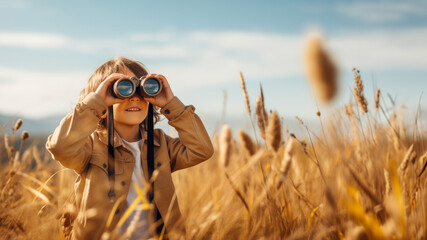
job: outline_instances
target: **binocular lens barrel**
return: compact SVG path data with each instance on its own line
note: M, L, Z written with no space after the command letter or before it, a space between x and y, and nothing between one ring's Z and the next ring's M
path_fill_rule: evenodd
M128 98L132 96L135 93L136 89L135 83L130 79L123 78L116 81L115 81L113 86L112 91L113 96L121 99Z
M119 82L117 86L117 90L120 96L121 95L123 97L130 97L135 91L133 83L129 80L123 80Z
M125 98L129 98L133 96L139 87L139 92L141 96L146 97L154 97L160 93L162 89L162 84L161 80L152 77L145 79L139 79L135 77L131 77L130 79L125 78L119 79L115 82L113 86L112 91L113 96L119 98L123 99Z
M146 95L152 97L152 96L156 96L161 91L162 87L161 83L158 79L154 78L149 78L144 80L143 80L141 84L141 90L143 91L143 95Z

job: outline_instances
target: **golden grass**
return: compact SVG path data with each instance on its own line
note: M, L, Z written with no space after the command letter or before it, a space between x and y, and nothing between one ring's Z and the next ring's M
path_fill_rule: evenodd
M336 65L330 56L327 52L321 39L319 36L312 35L308 39L305 50L305 66L307 75L310 82L313 87L315 94L319 100L326 103L333 99L336 94L337 90L337 72Z
M187 227L186 236L175 236L184 239L392 239L427 239L427 175L426 171L427 159L426 130L417 125L409 130L401 119L405 117L399 112L383 108L380 102L375 101L387 121L380 121L379 113L372 115L367 106L362 118L355 112L353 103L336 110L325 122L322 136L317 136L300 120L307 132L298 136L293 133L283 136L279 114L274 112L269 116L266 130L260 125L258 131L266 131L266 142L258 143L242 130L237 133L239 144L235 144L231 129L227 126L223 127L219 136L212 136L216 150L212 159L192 168L180 171L173 176L177 191L177 195ZM57 217L63 214L73 214L76 210L65 202L71 192L76 175L72 171L64 169L56 162L52 160L47 152L32 145L15 151L15 145L29 140L25 137L15 139L16 127L10 132L3 132L4 136L0 154L3 163L0 173L0 239L57 239L63 237L60 223ZM144 193L139 189L141 195L134 204L147 210L150 206L143 197ZM122 238L113 231L104 235L114 238ZM264 118L264 110L260 110L258 116ZM261 109L261 97L257 101Z
M249 101L248 93L247 93L245 81L243 76L242 72L239 72L240 82L242 90L243 96L245 103L245 105L249 114L250 116L251 114L251 109Z

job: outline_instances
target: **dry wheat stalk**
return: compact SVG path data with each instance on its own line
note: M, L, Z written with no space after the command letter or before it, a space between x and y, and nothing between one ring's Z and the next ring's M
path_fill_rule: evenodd
M269 122L267 128L266 137L267 145L277 152L280 146L282 139L282 134L281 123L278 115L276 111L273 111L270 116L269 118Z
M15 169L15 170L19 167L20 163L19 161L20 157L20 151L17 151L15 155L12 163L13 169Z
M423 166L419 174L418 175L419 178L423 173L425 170L427 166L427 151L421 156L419 162L420 160L421 165L423 165Z
M245 103L247 110L250 116L251 116L251 110L250 106L249 99L246 88L246 86L242 72L239 72L240 81L242 90Z
M363 192L367 195L372 202L376 205L380 204L380 202L378 198L377 197L368 186L370 186L365 182L364 182L363 178L360 178L349 165L348 167L348 171L349 169L350 174L355 181Z
M32 160L32 156L31 149L29 149L29 148L25 150L21 158L21 167L25 169L27 166L31 165Z
M389 133L391 136L393 143L393 145L396 151L399 151L401 148L400 133L399 135L398 127L397 114L395 113L393 113L391 118L390 123Z
M400 173L403 176L408 166L409 161L410 162L414 162L416 158L416 153L413 148L415 148L414 147L413 143L408 149L406 152L404 157L399 167Z
M15 124L14 128L12 129L15 131L19 130L23 123L24 122L20 119L18 119Z
M280 168L280 173L284 176L286 176L289 170L291 165L294 152L295 145L295 141L297 141L293 138L291 138L286 145L284 155Z
M375 111L378 112L380 100L380 89L378 89L376 90L375 103Z
M364 87L363 82L361 79L360 71L354 68L353 68L355 84L356 84L356 87L353 88L354 94L357 102L359 106L364 113L367 113L368 111L368 107L367 109L368 104L366 99L364 95Z
M255 154L256 150L255 144L253 142L250 136L244 131L239 129L237 134L240 142L243 148L249 157Z
M28 131L23 131L21 135L21 139L20 143L19 152L21 151L23 146L23 142L27 139L28 139L29 135Z
M266 138L265 134L266 122L263 111L262 102L261 97L257 96L256 101L256 107L257 125L258 125L261 137L261 138L265 140Z
M32 151L32 156L34 159L37 165L37 167L38 169L42 167L43 163L41 159L40 154L36 146L33 146Z
M9 136L6 132L4 135L4 140L5 148L8 149L11 147L10 144L9 140L10 142Z
M243 204L248 213L250 212L250 209L248 204L243 195L235 185L228 174L225 171L225 175L227 180L230 184L233 190L236 194Z
M358 128L355 115L353 109L353 105L352 103L348 103L345 107L345 111L348 116L349 116L352 126L352 130L358 144L359 143L360 143L359 131Z
M324 48L320 37L316 36L311 36L308 41L305 51L305 65L307 74L315 93L319 100L326 103L330 101L335 95L337 91L337 72L336 67L331 58Z
M338 210L337 202L336 201L334 195L332 193L331 189L326 185L324 189L324 193L326 198L326 200L330 207L336 211Z
M392 188L390 176L389 171L388 173L387 169L384 169L384 176L386 184L385 187L385 195L388 196L391 194Z
M28 139L29 135L28 131L23 131L21 135L21 141L23 141L27 139Z
M262 86L260 83L260 94L262 107L262 111L264 118L264 122L267 123L268 121L268 114L265 107L265 102Z
M9 135L5 133L4 136L4 141L6 150L8 155L9 163L12 164L12 161L15 150L13 146L10 146L10 140Z
M224 124L221 130L220 137L220 159L219 161L220 163L223 167L227 167L228 166L231 153L231 149L232 133L230 127L226 124Z

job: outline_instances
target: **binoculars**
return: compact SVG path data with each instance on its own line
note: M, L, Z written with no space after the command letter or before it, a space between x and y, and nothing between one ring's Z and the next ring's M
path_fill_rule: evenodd
M138 91L142 97L154 97L160 93L162 89L162 82L160 79L153 77L142 77L139 79L136 77L129 78L121 78L114 82L112 90L112 93L114 97L122 99L129 98L131 97Z

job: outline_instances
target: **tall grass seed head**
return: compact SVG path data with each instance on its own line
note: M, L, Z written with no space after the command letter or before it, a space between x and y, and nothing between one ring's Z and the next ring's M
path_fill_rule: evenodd
M262 104L262 100L260 96L257 96L256 101L256 108L257 124L260 132L261 138L266 139L265 133L266 129L266 124L267 120L265 117L264 110Z
M29 138L29 134L28 131L23 131L21 135L21 140L23 141Z
M237 134L241 145L245 152L250 156L254 155L256 151L256 147L251 138L245 131L239 129Z
M277 152L279 148L282 141L282 132L281 123L278 115L276 111L273 111L269 118L269 121L266 134L267 142L268 146L272 148L273 150Z
M220 162L224 167L228 166L231 153L232 137L232 133L230 127L226 124L224 124L221 130L220 135L220 158Z
M15 131L19 130L23 123L22 119L18 119L15 124L14 129L13 127L14 131Z
M324 47L322 42L319 36L314 36L309 37L308 42L305 49L305 67L308 78L313 89L315 93L319 100L325 103L329 102L333 99L336 94L337 90L337 73L336 64L334 63Z

